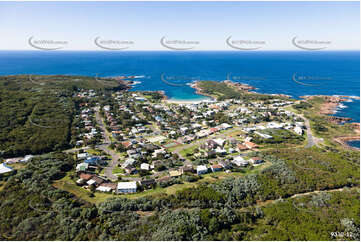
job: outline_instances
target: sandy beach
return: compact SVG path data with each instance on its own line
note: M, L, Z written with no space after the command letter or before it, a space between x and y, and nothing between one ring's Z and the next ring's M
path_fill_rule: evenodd
M193 100L181 100L171 99L162 100L165 102L165 103L172 104L195 104L203 102L213 102L213 100L209 99Z

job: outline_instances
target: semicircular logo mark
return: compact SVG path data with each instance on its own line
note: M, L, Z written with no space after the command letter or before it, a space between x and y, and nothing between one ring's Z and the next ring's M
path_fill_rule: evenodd
M189 50L194 49L194 45L193 47L183 48L178 48L169 46L164 42L165 38L166 37L162 37L160 41L160 43L163 47L173 50Z
M35 37L33 36L29 38L28 41L29 45L33 47L34 48L41 50L47 50L49 51L54 50L58 50L64 48L62 47L58 47L50 48L40 47L32 43L32 39Z
M30 82L34 83L32 84L41 85L45 85L45 83L37 82L32 79L31 75L29 75L29 78L28 78Z
M262 48L260 47L246 48L238 47L234 45L230 42L230 40L232 36L229 36L226 40L227 45L231 47L232 48L240 50L256 50Z
M95 38L94 41L95 45L103 49L110 50L124 50L129 48L129 45L128 47L116 48L112 47L108 47L104 46L98 42L98 41L100 37L101 36L99 36Z
M298 38L297 36L293 38L292 41L293 45L297 47L298 48L305 50L309 50L312 51L326 49L326 47L312 48L302 46L298 44L297 45L296 39Z
M294 73L292 77L292 80L297 83L301 85L308 86L319 86L322 84L312 84L304 83L300 81L297 80L296 75L298 74Z
M164 76L165 76L164 72L162 75L161 73L161 81L167 84L167 85L176 86L186 86L186 84L183 84L173 83L165 80Z

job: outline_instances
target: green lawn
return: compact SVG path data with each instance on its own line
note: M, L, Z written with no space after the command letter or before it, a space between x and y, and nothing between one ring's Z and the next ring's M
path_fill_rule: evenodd
M80 186L77 186L75 182L71 179L69 175L71 173L68 173L65 177L61 179L54 182L53 185L55 187L73 194L81 199L91 203L98 204L105 201L105 200L114 196L115 195L111 194L96 192L94 193L95 197L90 197L91 192L85 189Z
M116 174L125 173L124 169L123 169L120 167L115 167L112 172L114 174Z
M198 148L198 145L194 145L190 147L182 150L179 152L183 157L186 157L187 154L193 154L195 149Z

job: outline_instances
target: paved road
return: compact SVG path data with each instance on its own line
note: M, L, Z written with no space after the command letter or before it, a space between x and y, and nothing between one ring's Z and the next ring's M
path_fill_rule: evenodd
M93 110L95 110L95 115L96 121L101 129L104 140L104 143L98 146L99 149L102 150L112 157L111 163L105 169L104 175L110 179L112 180L116 180L119 178L112 173L112 172L118 163L118 161L120 157L119 153L113 150L108 148L111 142L110 138L107 133L108 133L105 128L105 126L101 116L100 115L99 111L99 107L97 107Z
M317 143L315 141L316 138L312 135L312 133L310 125L309 120L304 117L303 115L297 114L296 115L304 120L306 128L307 138L307 145L306 143L305 148L309 148L315 145L317 145Z

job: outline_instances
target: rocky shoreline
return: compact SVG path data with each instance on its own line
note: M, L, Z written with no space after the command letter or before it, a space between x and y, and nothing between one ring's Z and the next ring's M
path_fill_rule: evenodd
M191 85L190 83L190 87L195 89L196 90L196 94L204 96L209 97L213 100L217 99L213 96L209 94L203 92L202 88L199 87L199 83L197 80L195 83L194 81Z

